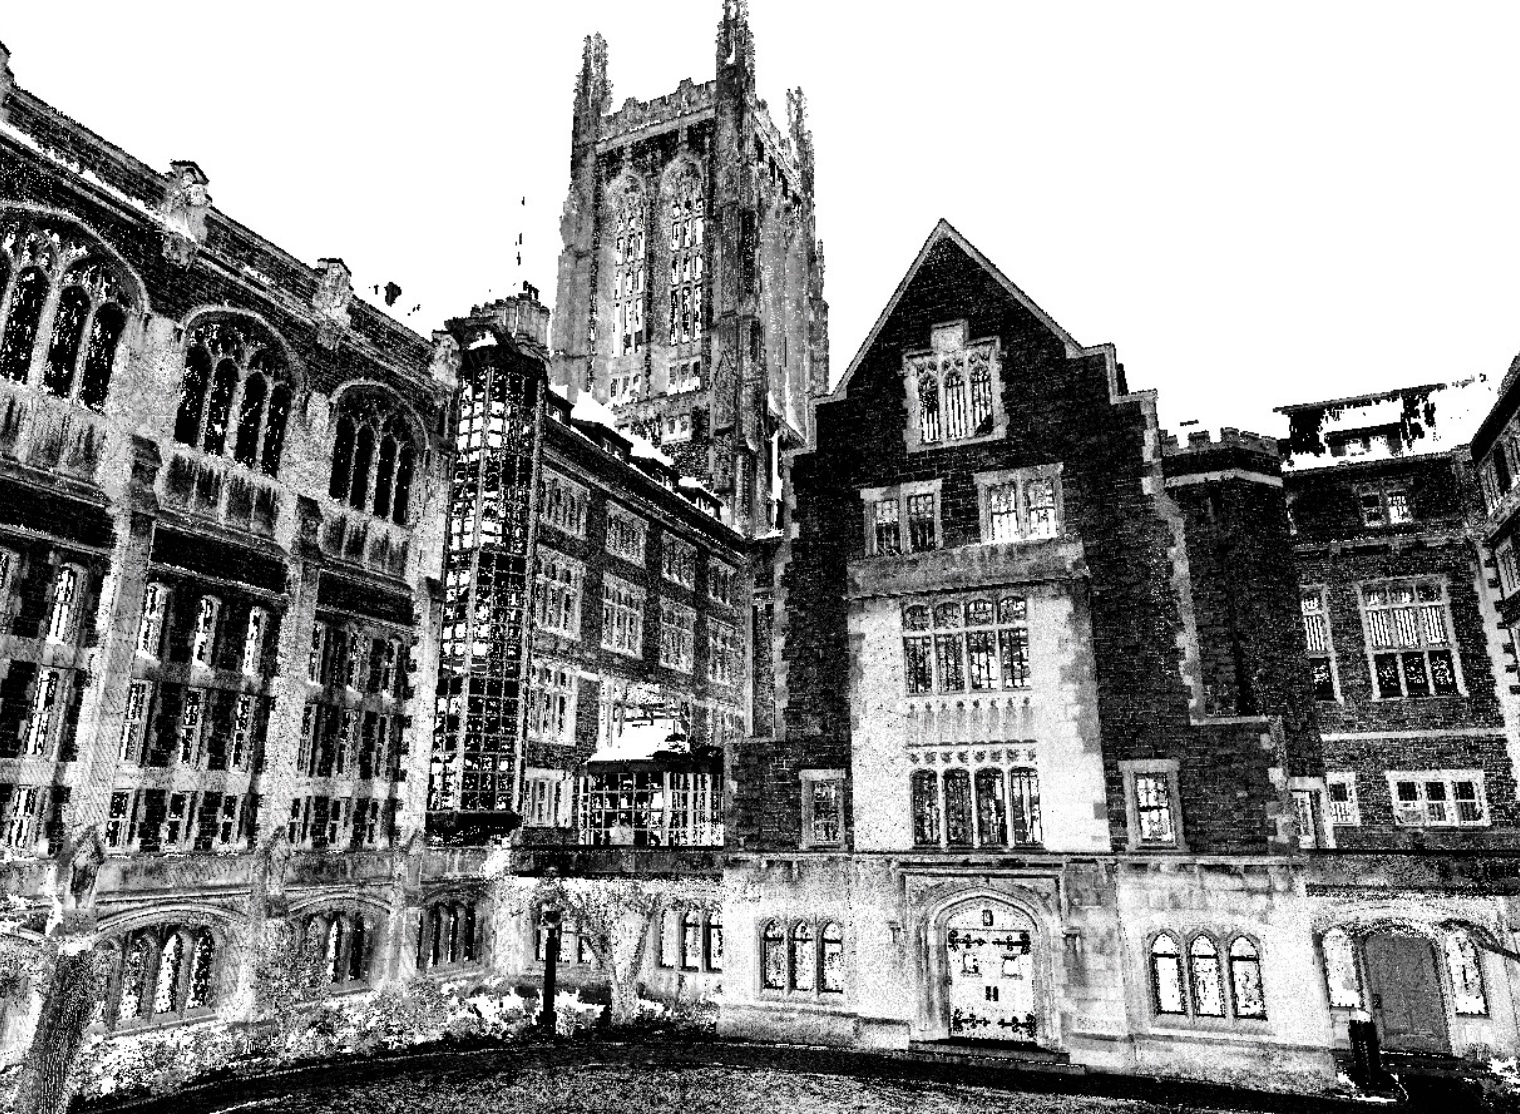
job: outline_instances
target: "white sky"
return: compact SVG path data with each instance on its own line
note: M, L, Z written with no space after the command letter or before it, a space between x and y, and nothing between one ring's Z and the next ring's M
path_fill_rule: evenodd
M786 87L806 88L818 155L819 232L825 243L834 373L840 375L937 218L947 217L1081 343L1115 342L1133 388L1159 388L1164 425L1190 419L1276 432L1271 406L1505 369L1520 344L1520 184L1514 72L1520 5L1071 3L952 0L909 6L814 0L752 0L760 89L783 128ZM202 165L216 206L305 260L342 255L362 288L394 279L405 290L396 314L423 333L530 278L553 301L574 82L585 33L607 36L615 103L670 92L681 78L711 79L720 0L428 3L263 0L257 5L86 0L6 5L0 28L18 83L160 170L179 157Z

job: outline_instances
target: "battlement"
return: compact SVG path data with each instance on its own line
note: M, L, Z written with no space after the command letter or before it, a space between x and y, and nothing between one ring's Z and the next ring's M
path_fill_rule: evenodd
M1224 426L1220 431L1218 439L1214 440L1210 430L1189 431L1186 445L1181 444L1176 434L1163 432L1161 438L1163 455L1168 457L1226 450L1235 450L1270 456L1274 461L1281 458L1277 438Z
M674 92L644 102L629 96L617 110L601 117L599 138L608 139L644 129L674 122L688 116L712 109L716 98L716 80L696 85L690 78L684 78Z

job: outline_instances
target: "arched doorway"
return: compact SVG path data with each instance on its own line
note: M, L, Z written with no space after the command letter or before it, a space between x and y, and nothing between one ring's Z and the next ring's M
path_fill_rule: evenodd
M945 1008L950 1039L1032 1043L1045 1036L1040 993L1036 976L1036 946L1040 937L1033 919L1013 906L991 898L967 902L952 909L942 922L939 938L945 965Z
M1435 952L1430 941L1423 936L1383 932L1369 935L1364 939L1363 952L1368 987L1368 1006L1378 1027L1383 1047L1391 1051L1431 1053L1448 1053L1450 1049L1445 1013L1445 998Z

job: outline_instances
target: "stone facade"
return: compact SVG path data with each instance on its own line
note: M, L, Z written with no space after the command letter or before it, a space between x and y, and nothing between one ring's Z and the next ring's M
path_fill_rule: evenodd
M421 849L444 506L453 453L444 435L456 387L433 372L429 343L354 298L341 259L306 265L212 207L206 173L187 161L159 174L8 81L0 89L0 341L5 357L0 393L0 810L6 892L26 902L5 946L31 948L56 935L91 938L109 956L101 1025L146 1028L193 1018L248 1016L268 928L285 922L333 951L332 979L346 989L408 979L438 899L447 896L448 924L469 925L469 947L443 947L444 965L486 945L493 934L477 853L435 854ZM6 1008L6 1049L23 1051L35 1013L27 988Z

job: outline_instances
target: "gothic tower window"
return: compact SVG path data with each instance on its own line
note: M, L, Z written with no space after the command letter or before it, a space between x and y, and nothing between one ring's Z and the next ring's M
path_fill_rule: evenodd
M0 228L0 364L0 377L40 386L49 393L100 411L107 395L113 363L133 301L112 265L87 243L63 229L40 224L14 222Z
M174 435L177 441L215 455L231 455L238 463L271 476L277 475L293 390L282 359L272 341L251 323L218 319L197 326L189 336Z
M702 333L703 245L705 226L705 203L702 179L696 167L687 163L674 178L669 188L670 268L669 297L669 344L673 346L700 340Z
M625 355L642 350L645 341L644 310L647 264L645 227L646 209L642 186L630 178L621 187L613 199L612 209L613 267L612 309L614 325L614 355Z
M328 495L359 510L403 525L407 523L416 452L408 425L395 403L385 395L348 393L341 402L336 426Z

